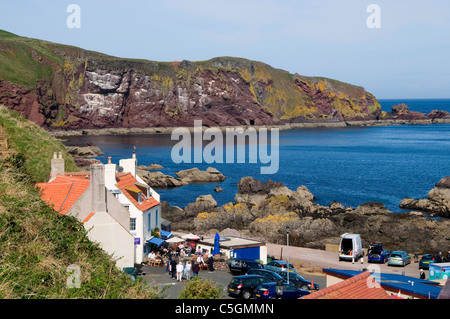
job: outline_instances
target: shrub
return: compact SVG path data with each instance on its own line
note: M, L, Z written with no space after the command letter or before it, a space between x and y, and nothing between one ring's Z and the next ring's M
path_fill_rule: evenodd
M186 283L184 289L178 294L178 299L221 299L222 295L221 289L214 284L210 279L206 280L201 279L200 277L196 277Z

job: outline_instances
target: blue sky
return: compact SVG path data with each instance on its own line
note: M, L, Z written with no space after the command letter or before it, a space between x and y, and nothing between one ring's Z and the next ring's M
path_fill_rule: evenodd
M219 56L235 56L261 61L292 73L328 77L364 87L378 98L450 98L450 0L417 1L413 0L317 0L313 1L293 0L276 1L268 0L231 0L225 1L203 0L90 1L78 0L54 0L24 1L2 1L0 13L0 28L24 36L73 45L119 57L138 58L160 61L204 60ZM78 4L81 10L81 28L67 28L66 21L70 14L65 11L69 4ZM379 5L381 28L369 29L366 23L368 16L367 8L371 3Z

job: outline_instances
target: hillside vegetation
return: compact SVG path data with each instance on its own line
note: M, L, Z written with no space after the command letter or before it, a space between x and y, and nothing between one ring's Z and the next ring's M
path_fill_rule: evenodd
M53 299L66 298L160 298L158 289L149 288L141 281L133 281L126 275L117 269L111 257L88 239L86 231L75 218L61 215L56 212L40 199L39 192L34 186L36 181L47 181L50 173L49 162L53 151L61 151L70 170L76 170L74 162L67 154L62 144L36 125L22 118L16 112L0 107L0 125L5 127L11 145L15 153L0 162L0 299L39 298ZM71 274L68 270L69 265L78 265L81 270L81 284L79 288L67 286L67 280Z

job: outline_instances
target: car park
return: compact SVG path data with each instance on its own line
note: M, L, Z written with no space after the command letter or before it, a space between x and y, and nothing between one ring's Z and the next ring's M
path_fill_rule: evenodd
M411 257L404 251L393 251L390 255L388 261L388 266L394 266L392 265L401 266L405 266L411 262Z
M275 282L268 283L262 284L255 289L254 294L254 299L297 299L302 297L302 296L310 294L310 292L306 290L300 289L292 285L282 284L283 287L283 291L281 295L278 295L276 289L277 283Z
M389 260L389 256L390 254L388 250L383 248L372 248L368 253L368 262L371 263L385 263Z
M255 275L244 275L240 276L234 276L231 280L227 287L227 291L230 296L243 298L248 299L252 297L254 292L256 288L262 284L270 282L267 278L261 276Z
M432 263L441 263L443 262L442 257L438 254L426 254L422 256L419 262L419 269L429 269L429 264Z
M227 263L229 268L230 272L234 274L246 274L248 270L253 269L263 269L263 268L262 264L258 262L253 260L239 259L234 259L232 260L231 260Z
M292 283L298 288L305 290L319 290L320 289L318 284L313 282L314 288L312 289L311 285L311 281L308 280L301 276L300 274L296 273L289 273L289 282ZM288 273L284 271L280 272L277 272L283 279L287 281Z
M277 272L283 271L296 272L295 268L290 262L289 265L286 261L278 260L274 260L264 265L264 269L272 271Z

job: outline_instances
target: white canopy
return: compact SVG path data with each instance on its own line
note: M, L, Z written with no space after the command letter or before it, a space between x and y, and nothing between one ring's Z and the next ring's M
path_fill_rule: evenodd
M184 239L196 240L200 239L200 237L195 235L191 233L184 235L181 237Z
M184 242L184 239L177 237L173 237L171 238L164 241L168 243L173 243Z

